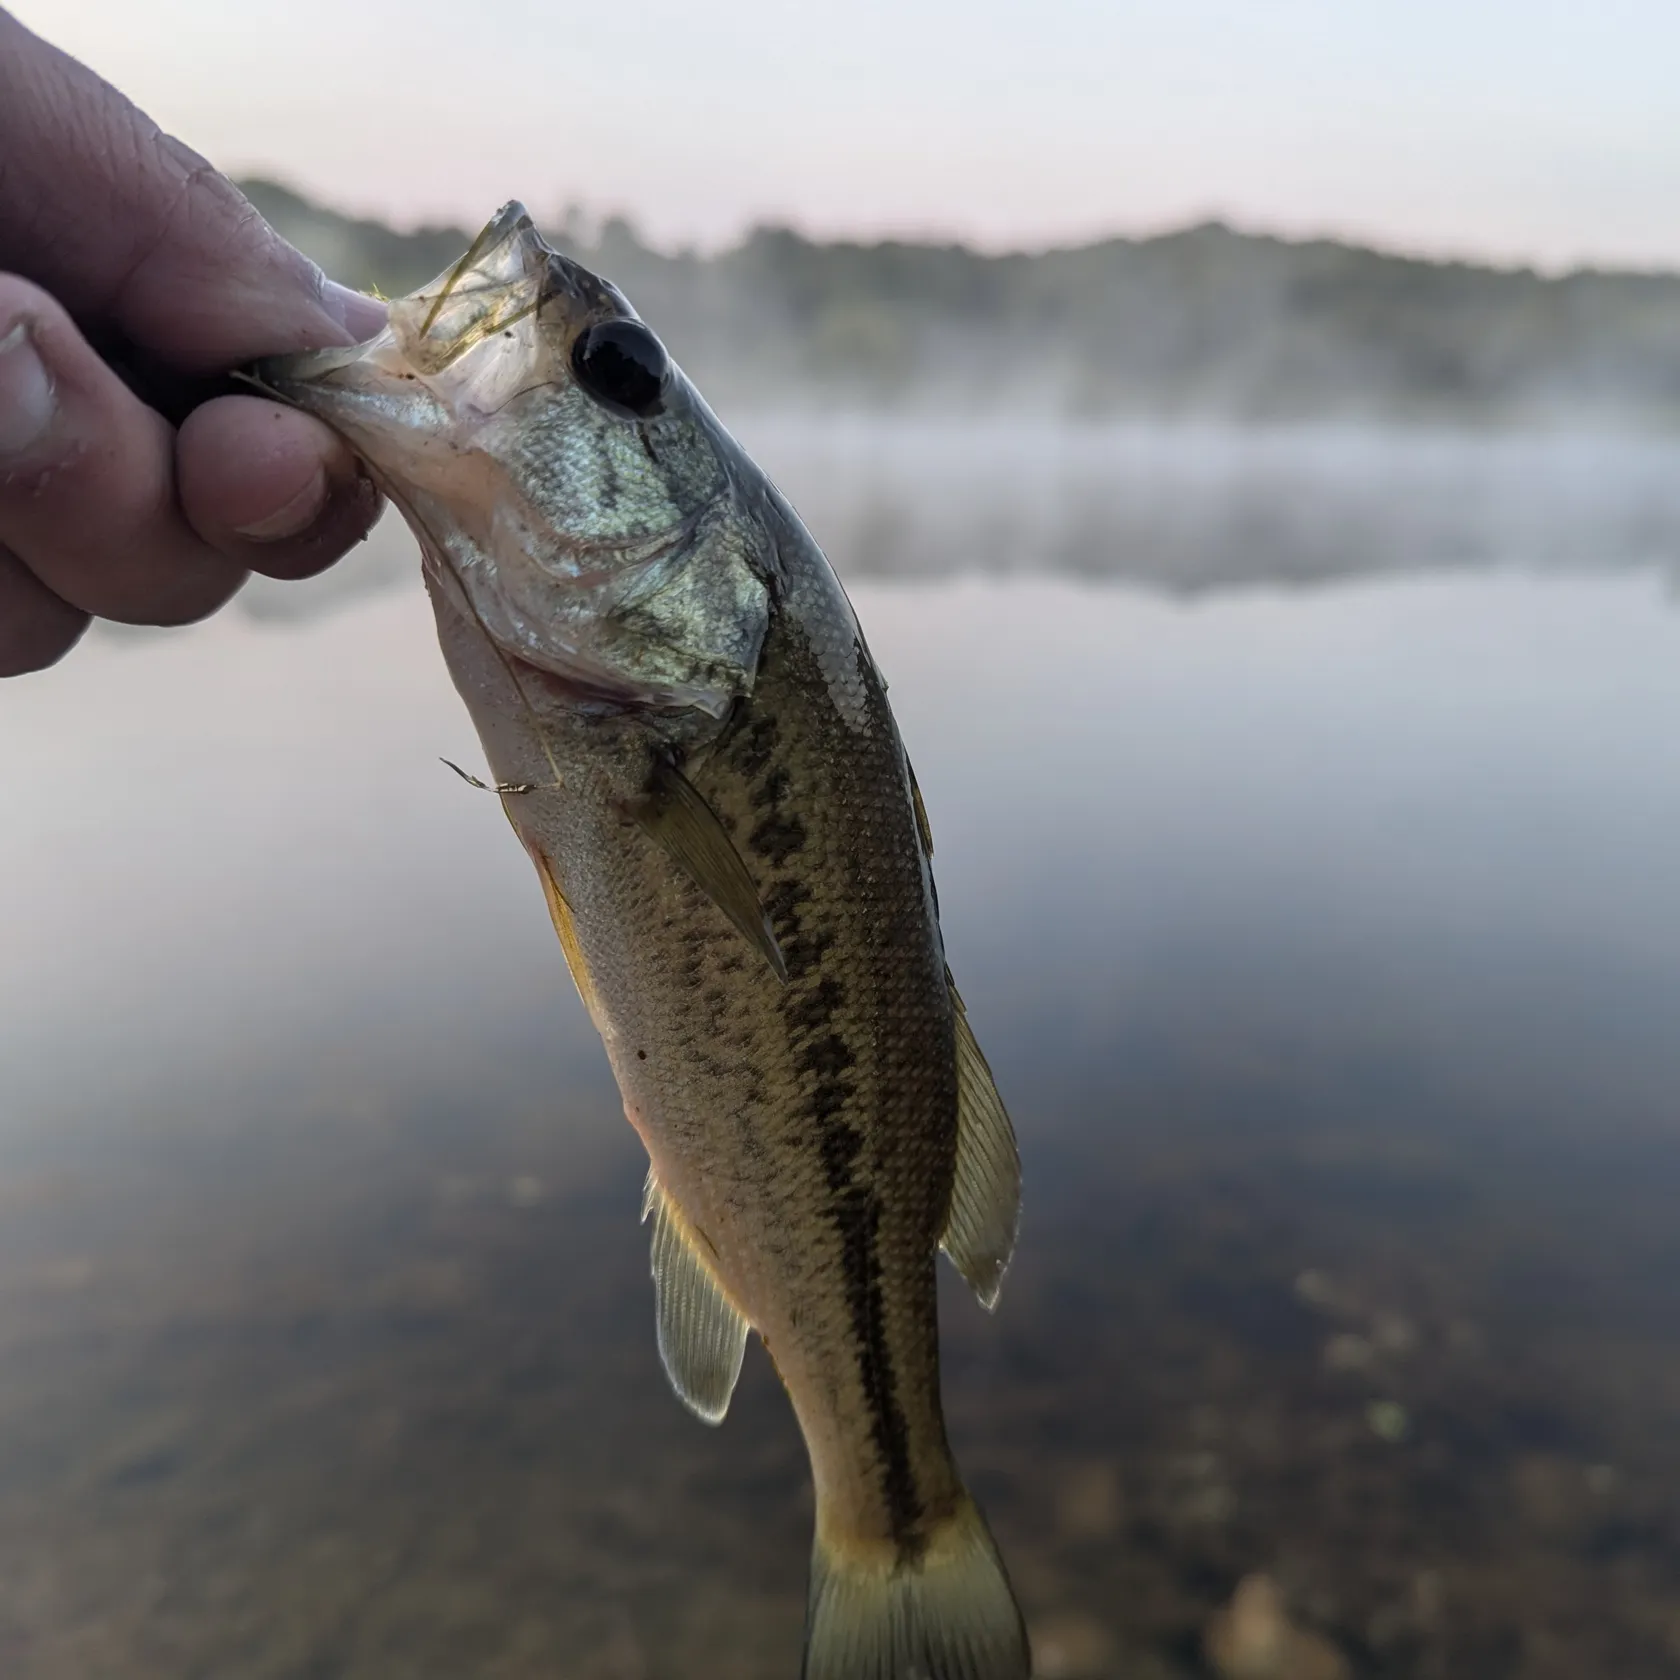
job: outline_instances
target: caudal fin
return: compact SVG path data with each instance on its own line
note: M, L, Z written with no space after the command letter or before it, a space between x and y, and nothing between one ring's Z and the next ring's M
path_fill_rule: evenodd
M819 1540L814 1548L807 1621L803 1680L1027 1680L1031 1667L1023 1621L994 1544L977 1508L968 1499L914 1556L857 1552Z

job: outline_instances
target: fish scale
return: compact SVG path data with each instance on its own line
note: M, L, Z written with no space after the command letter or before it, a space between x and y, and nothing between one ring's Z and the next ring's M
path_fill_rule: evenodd
M942 1245L989 1307L1014 1243L1019 1169L1011 1128L944 962L925 815L880 678L844 593L815 543L611 287L547 249L519 206L507 207L450 273L393 307L391 328L368 346L264 365L269 386L340 428L418 531L443 654L478 731L510 821L537 867L561 943L651 1161L647 1194L658 1350L678 1395L710 1422L724 1416L749 1330L758 1332L790 1397L810 1456L817 1506L805 1659L806 1680L1020 1680L1029 1667L1022 1623L995 1547L953 1463L941 1414L935 1264Z

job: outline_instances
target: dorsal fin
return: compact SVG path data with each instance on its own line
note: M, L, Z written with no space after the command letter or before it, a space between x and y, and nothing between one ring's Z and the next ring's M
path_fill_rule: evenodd
M644 1191L642 1220L652 1217L651 1270L655 1285L657 1342L662 1364L678 1397L705 1422L716 1424L723 1420L740 1371L748 1329L747 1320L726 1297L707 1256L709 1246L662 1188L651 1166Z
M674 766L661 762L655 771L649 794L630 812L641 827L764 957L779 980L786 983L788 973L768 916L760 902L749 870L710 806Z
M941 1245L988 1311L995 1307L1005 1271L1012 1255L1019 1219L1021 1167L1013 1129L984 1056L974 1036L961 999L946 970L954 1016L959 1099L955 1173L951 1201Z
M925 856L930 863L934 856L934 845L931 827L922 794L910 760L906 754L905 765L911 791L914 814L919 838Z

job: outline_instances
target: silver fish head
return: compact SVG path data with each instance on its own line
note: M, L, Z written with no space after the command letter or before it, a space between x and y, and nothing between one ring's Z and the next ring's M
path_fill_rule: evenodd
M349 441L418 536L434 593L483 630L504 654L550 674L584 704L696 708L719 717L751 684L768 616L766 538L744 505L733 446L660 343L617 289L547 246L522 205L511 202L495 216L455 266L391 306L386 329L363 345L271 359L255 370L262 384L334 427Z

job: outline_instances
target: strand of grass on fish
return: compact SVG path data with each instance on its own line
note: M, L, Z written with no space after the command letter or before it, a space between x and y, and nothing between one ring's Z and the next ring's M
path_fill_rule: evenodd
M806 1636L806 1680L1017 1680L1029 1667L1022 1622L992 1540L951 1459L939 1397L934 1260L941 1246L991 1307L1016 1235L1020 1169L1012 1131L943 960L925 811L877 673L842 587L790 508L728 436L618 291L544 245L521 205L509 204L440 280L391 305L388 329L368 344L263 363L261 382L342 432L419 535L442 647L519 836L536 865L571 973L608 1050L630 1120L646 1144L659 1353L676 1391L703 1419L723 1418L751 1327L760 1333L796 1410L816 1482L816 1528Z

